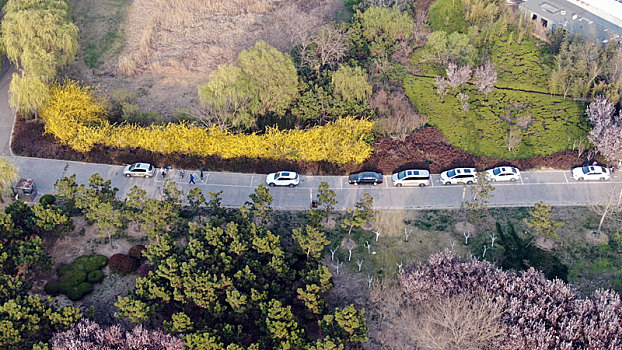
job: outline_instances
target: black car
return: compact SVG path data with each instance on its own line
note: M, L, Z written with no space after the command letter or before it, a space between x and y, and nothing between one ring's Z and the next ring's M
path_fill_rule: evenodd
M375 185L383 183L383 177L381 173L371 172L360 172L362 173L350 174L349 177L349 183L354 185L363 184L371 184Z

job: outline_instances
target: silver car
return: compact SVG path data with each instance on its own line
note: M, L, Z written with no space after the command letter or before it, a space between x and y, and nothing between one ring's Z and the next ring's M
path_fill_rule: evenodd
M392 174L392 179L393 185L397 187L408 186L415 186L424 187L430 185L430 174L428 170L421 170L414 169L410 170L405 170L398 173Z
M142 177L149 178L153 176L155 171L152 165L148 163L136 163L131 165L126 166L123 171L123 175L127 177Z

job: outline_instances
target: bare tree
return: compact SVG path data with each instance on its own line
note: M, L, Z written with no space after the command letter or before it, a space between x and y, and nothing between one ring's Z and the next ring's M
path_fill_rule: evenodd
M511 128L506 139L506 144L508 151L510 151L514 153L516 153L516 147L522 142L523 132L519 129L515 127Z
M494 65L490 61L486 61L484 65L477 67L475 71L475 84L478 88L478 91L483 92L487 96L493 89L498 77L496 69Z
M319 59L321 67L334 65L342 60L348 49L348 39L346 31L342 26L332 24L328 24L321 27L315 36L313 40L315 44L316 55Z
M416 9L414 14L413 37L415 44L420 45L427 34L428 15L427 11L422 10L420 9Z
M436 76L434 85L436 86L437 90L437 92L442 100L444 100L444 98L447 92L447 88L449 83L446 79L440 76Z
M454 63L449 63L446 69L446 73L450 86L454 89L456 89L467 83L471 78L472 71L470 66L468 65L463 66L459 67Z
M460 102L461 108L465 113L469 111L469 102L468 104L469 95L466 93L461 93L458 93L457 97Z
M600 233L607 217L609 217L622 210L621 204L622 196L622 188L619 189L613 186L609 194L609 198L605 204L593 204L589 207L596 213L601 216L597 230Z
M423 310L412 327L419 349L440 350L476 350L484 348L492 348L498 339L503 337L506 330L500 320L502 312L489 296L458 295L448 298L437 299L422 306Z

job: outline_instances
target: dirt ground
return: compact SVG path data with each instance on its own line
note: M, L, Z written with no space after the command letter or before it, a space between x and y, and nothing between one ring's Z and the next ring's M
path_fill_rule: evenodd
M120 89L134 93L137 97L136 103L144 110L170 115L178 111L198 106L197 85L209 80L210 73L220 65L233 62L240 52L251 47L260 39L287 53L293 45L344 10L342 0L135 0L74 0L74 14L81 33L80 49L78 59L67 71L68 76L84 81L90 85L99 85L104 93L110 94L114 91ZM101 40L110 42L109 48L95 49ZM85 60L91 63L91 68L85 64Z

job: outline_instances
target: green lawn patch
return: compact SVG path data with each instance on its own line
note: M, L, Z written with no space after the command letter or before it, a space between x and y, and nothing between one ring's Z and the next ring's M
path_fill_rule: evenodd
M495 39L491 46L490 57L497 69L498 75L498 80L495 86L500 87L545 92L549 92L549 77L552 65L545 50L545 44L535 38L528 36L524 38L520 45L515 41L516 35L512 31L500 37Z
M525 158L540 155L546 155L572 148L572 140L585 138L589 129L585 118L582 104L547 94L496 89L486 97L473 86L468 86L463 89L469 96L469 111L465 113L460 108L460 104L455 93L448 93L442 102L436 91L433 78L409 76L404 81L405 92L421 114L427 116L429 124L438 127L452 145L477 155L510 159L515 158ZM516 121L503 116L508 114L509 109L515 117L531 116L531 123L523 132L522 142L516 147L515 152L509 151L506 144L507 135L512 127L516 127Z

